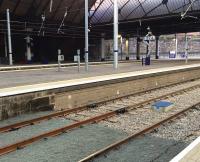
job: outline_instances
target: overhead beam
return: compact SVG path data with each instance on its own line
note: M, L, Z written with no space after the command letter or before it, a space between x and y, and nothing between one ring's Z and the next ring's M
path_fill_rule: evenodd
M60 0L58 6L56 8L55 12L53 12L53 16L51 18L53 21L58 12L62 4L63 0Z
M165 4L166 7L168 11L168 14L172 13L171 12L167 4Z
M16 11L21 1L22 0L17 0L17 2L13 10L13 14L15 14Z
M88 13L89 11L94 4L95 4L96 0L89 0L88 3L89 1L88 6ZM71 22L73 22L73 20L76 20L77 16L80 16L78 15L82 16L80 15L82 10L79 6L79 11L77 12L76 13L74 17L72 17ZM84 6L84 0L83 1L82 5L81 3L80 6ZM82 23L83 22L83 18L80 22ZM82 18L82 17L81 16L81 18Z
M141 0L136 0L138 1L140 6L145 14L146 14L146 12L142 5L143 4L139 1ZM142 3L144 3L148 0L146 0Z
M90 16L89 20L91 21L94 16L98 10L99 8L105 0L101 0L99 4L91 16Z
M134 8L125 18L126 21L130 15L134 12L140 7L141 7L141 3L139 3L139 5Z
M96 23L100 22L103 17L105 16L108 11L113 5L112 2L107 9L103 14L97 21Z
M121 14L121 12L124 8L130 1L131 0L127 0L126 3L122 4L124 5L119 9L119 14ZM110 21L111 23L113 19L113 16Z
M43 7L40 13L38 14L41 15L45 12L48 7L48 4L52 3L51 2L51 0L47 0L45 4L44 6L43 4Z
M191 10L193 11L193 6L191 6ZM193 3L191 2L193 1L189 0L190 4Z
M158 8L162 5L163 5L162 2L156 6L146 13L143 17L146 17L147 16L152 12Z

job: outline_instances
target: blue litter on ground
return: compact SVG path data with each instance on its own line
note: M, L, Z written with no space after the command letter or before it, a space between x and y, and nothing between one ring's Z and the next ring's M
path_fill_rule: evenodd
M152 108L158 111L166 111L172 108L173 108L174 104L170 102L166 101L159 101L155 103L152 105Z

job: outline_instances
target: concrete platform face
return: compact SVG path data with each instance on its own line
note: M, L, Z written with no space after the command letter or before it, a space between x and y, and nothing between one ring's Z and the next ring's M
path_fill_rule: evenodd
M198 138L193 142L185 149L173 159L169 162L199 162L200 160L200 137Z
M62 72L58 72L58 69L54 67L55 68L47 69L30 69L14 71L10 70L11 71L0 71L0 88L6 88L19 86L35 84L52 82L76 79L92 77L97 76L107 75L121 73L140 71L144 70L153 69L157 69L165 67L172 67L176 66L185 65L185 61L154 61L151 66L142 66L140 62L121 63L118 70L114 70L112 64L92 65L90 67L89 72L85 72L84 66L83 68L82 66L80 71L79 73L77 67L68 67L62 68ZM190 61L188 64L200 63L200 61Z
M183 62L154 62L153 65L147 67L143 67L138 63L128 63L120 64L119 70L113 70L112 65L105 65L91 66L89 72L85 72L83 68L79 74L74 67L67 68L60 72L55 69L32 70L18 71L0 72L1 79L0 86L0 120L2 120L31 111L53 110L69 109L84 106L98 102L102 102L111 99L122 97L128 95L146 91L170 85L200 78L200 63L192 62L188 66Z

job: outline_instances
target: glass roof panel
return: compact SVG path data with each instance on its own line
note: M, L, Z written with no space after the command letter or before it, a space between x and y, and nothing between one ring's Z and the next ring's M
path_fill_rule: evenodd
M169 14L171 14L183 12L187 9L191 2L191 0L162 0L118 0L119 10L119 20L124 21L122 20L139 19L144 17L144 16L148 18L149 17L159 16ZM108 22L112 21L113 15L113 0L96 0L99 1L104 1L102 2L100 7L96 8L93 5L92 9L94 13L95 10L95 14L91 18L91 22L94 23L101 23ZM189 11L193 11L198 10L200 9L200 0L196 0L192 6Z

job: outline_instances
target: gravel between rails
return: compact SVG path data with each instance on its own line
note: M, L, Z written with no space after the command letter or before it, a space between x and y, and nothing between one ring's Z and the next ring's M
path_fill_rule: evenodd
M127 135L123 132L118 131L94 124L90 124L82 128L73 130L58 136L52 138L48 138L48 140L42 140L35 143L25 148L0 157L0 162L76 162L82 157L86 156L88 152L96 151L105 146L119 140Z
M161 95L173 92L196 85L200 84L200 80L197 80L193 81L180 84L167 87L155 90L150 91L146 93L142 93L138 95L134 95L129 97L117 100L113 102L109 102L105 104L103 104L93 109L86 110L75 114L71 114L66 116L69 120L70 119L78 121L83 120L95 115L99 115L107 112L122 108L129 105L135 104L157 97L161 96Z
M132 141L125 145L121 146L118 150L112 151L105 155L100 157L93 160L93 162L168 162L186 147L189 143L182 141L181 140L178 144L176 140L172 140L149 136L145 136L145 137L138 138ZM167 149L171 148L170 149L170 150Z
M117 102L110 102L106 105L102 105L94 109L84 110L86 111L79 112L75 114L68 115L62 118L56 118L48 121L44 121L38 124L25 127L16 131L5 133L0 134L0 147L31 137L35 135L38 135L47 131L48 131L65 126L71 123L75 120L82 120L105 113L112 110L115 110L134 103L138 103L147 99L148 99L164 94L162 93L167 93L195 85L199 84L200 80L195 80L197 81L189 82L185 83L170 87L164 88L146 93L144 93L139 96L131 97L115 101ZM161 114L154 112L147 107L143 109L138 109L128 114L111 118L107 121L105 125L109 127L121 130L121 127L127 133L131 133L135 131L149 125L150 121L152 120L152 116L156 116L157 121L166 116L165 113ZM11 123L16 122L18 118L14 118L12 122L12 118L7 121L3 121L3 125L7 125L4 123ZM138 113L144 114L138 118ZM33 115L36 116L41 116L42 113L39 113L39 115ZM140 122L139 126L136 121ZM142 127L141 126L142 123Z
M21 140L27 139L36 135L38 135L42 133L47 132L54 129L61 127L62 127L71 123L73 121L62 118L54 118L56 119L48 120L48 121L26 127L20 129L16 131L3 133L0 133L0 147L6 146L6 145L14 143L18 141L23 141Z
M8 134L0 134L0 146L2 146L22 139L27 138L40 133L48 131L52 129L64 126L70 123L74 120L82 120L86 118L113 110L120 108L124 106L143 101L157 96L184 88L199 84L200 80L195 81L168 87L142 94L138 96L135 95L125 99L119 100L113 103L111 102L105 105L102 105L94 109L87 110L79 113L70 115L63 118L56 118L52 120L48 121L42 122L40 124L27 127L21 129L17 131L6 133ZM157 121L161 119L162 117L166 117L166 114L170 114L176 112L176 109L175 109L169 113L158 113L151 110L149 106L144 107L146 108L136 110L131 112L131 114L126 114L115 117L110 119L106 121L101 122L103 129L113 130L110 132L111 136L115 137L114 133L122 131L122 135L133 132L143 128L141 125L136 125L137 121L143 121L141 124L146 127L152 122L152 117ZM185 108L178 105L178 101L183 103L187 101L192 101L188 104L190 104L196 100L200 100L200 88L192 91L172 98L169 100L173 102L177 101L176 106L182 107L177 110ZM111 139L106 139L107 135L102 136L105 141L105 145L111 142ZM77 141L75 140L83 139L78 135L76 137L71 139ZM60 144L59 143L53 146L56 146L55 151ZM38 143L31 145L30 149L36 145ZM196 94L191 99L191 96L194 92ZM10 118L8 124L13 123ZM44 149L42 142L40 147ZM93 129L97 128L98 126L97 124ZM96 136L94 136L92 140L95 140ZM29 150L28 146L25 150ZM80 129L84 132L85 129ZM16 153L11 154L16 156ZM99 133L96 131L95 135ZM90 150L87 152L94 152ZM142 115L138 117L138 114ZM96 141L96 142L98 146L98 141ZM80 135L83 136L82 132ZM64 146L61 148L65 149ZM6 122L4 120L4 125ZM18 120L14 120L15 122ZM70 132L71 133L74 131Z
M183 115L176 119L160 127L154 131L144 136L131 141L126 145L124 145L117 150L109 152L109 153L94 160L94 162L113 162L111 161L120 162L165 162L169 161L173 158L179 153L200 135L200 123L198 122L200 119L200 106L197 108L189 111Z
M132 104L141 102L147 99L152 99L150 98L155 97L163 94L166 93L174 92L181 89L186 88L200 84L200 79L198 79L196 80L187 82L169 86L170 87L164 87L156 90L152 90L146 93L137 94L129 97L114 101L114 103L112 102L108 102L104 104L100 105L93 110L91 112L91 109L82 112L76 113L78 114L67 115L66 118L75 117L82 114L88 113L92 113L94 114L96 112L100 113L107 112L113 110L117 110L115 109L123 107L123 103L125 105L129 105L126 103ZM28 120L45 115L52 113L52 111L48 111L46 112L42 112L25 114L12 118L2 121L0 121L1 127L4 126L16 123L21 121ZM118 106L115 105L119 104L118 105ZM76 119L77 118L73 119L76 120ZM85 116L84 114L83 117Z
M1 127L12 124L16 123L21 121L28 120L40 117L46 115L50 114L51 113L53 112L51 111L47 111L43 112L32 112L25 114L20 115L12 118L10 118L6 120L0 121L0 125Z
M123 131L129 134L132 134L137 132L141 130L170 116L194 104L194 103L198 103L200 100L200 88L184 93L183 94L168 98L167 102L168 101L174 103L174 107L171 111L167 112L158 112L154 110L151 109L151 105L146 105L145 107L136 109L136 110L131 111L128 113L117 116L110 118L106 121L101 121L100 124L102 124L111 128L112 128Z
M157 132L152 132L150 135L154 137L165 138L174 140L178 141L182 140L190 142L190 143L200 136L200 122L199 124L200 118L200 106L199 106L195 109L193 109L188 112L183 116L170 123L168 123L163 126L159 127L156 131Z

